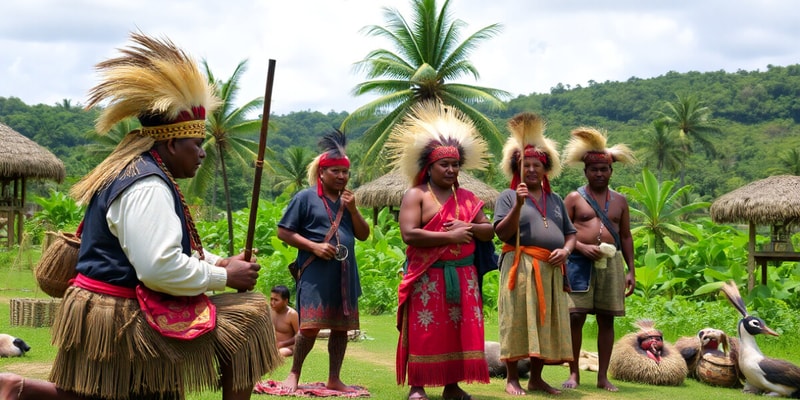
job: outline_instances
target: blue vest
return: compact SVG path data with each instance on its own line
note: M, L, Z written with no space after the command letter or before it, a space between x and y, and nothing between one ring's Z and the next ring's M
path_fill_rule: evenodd
M140 284L136 272L123 251L117 238L110 231L106 221L106 216L110 205L124 190L140 179L154 175L163 179L172 190L174 203L174 211L180 218L183 234L181 245L184 253L190 256L191 250L189 235L182 206L177 190L149 153L145 152L136 162L137 174L131 176L124 171L107 187L96 193L90 202L85 215L78 262L76 269L80 273L90 278L117 286L133 288Z

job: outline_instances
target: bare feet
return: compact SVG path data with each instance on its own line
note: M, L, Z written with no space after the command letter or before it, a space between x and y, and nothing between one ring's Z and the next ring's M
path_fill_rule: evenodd
M561 391L551 386L543 380L540 379L535 381L529 381L527 388L531 391L542 391L552 395L557 395L561 394Z
M24 381L22 377L18 375L9 373L0 373L0 399L7 400L17 400L24 384Z
M562 383L562 388L569 389L574 389L578 387L579 386L579 382L580 380L578 374L572 373L571 372L568 379Z
M408 396L408 400L428 400L427 394L422 386L411 386L410 391Z
M526 394L525 390L523 390L518 379L516 380L507 380L505 392L509 394L519 396L524 395Z
M442 398L445 399L461 400L472 399L472 396L459 387L457 383L455 384L451 384L445 385L444 390L443 388Z
M356 391L352 388L351 388L345 384L339 379L337 378L331 379L329 378L327 385L326 383L326 388L337 391L344 392L351 392Z
M617 392L618 388L614 385L607 379L599 379L598 377L597 387L612 392Z
M289 389L290 393L292 393L296 391L298 386L299 378L299 374L293 373L295 372L290 372L286 379L281 383L281 386L285 388Z

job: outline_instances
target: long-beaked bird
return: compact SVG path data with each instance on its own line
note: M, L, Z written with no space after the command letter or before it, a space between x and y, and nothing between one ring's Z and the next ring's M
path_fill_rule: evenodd
M743 318L739 322L738 327L739 343L738 366L746 381L743 391L750 393L765 393L769 395L779 395L794 398L800 398L800 367L784 360L764 356L755 339L755 335L762 334L778 336L777 332L768 327L762 319L748 314L744 301L735 283L729 281L723 285L721 289L731 303L741 314Z

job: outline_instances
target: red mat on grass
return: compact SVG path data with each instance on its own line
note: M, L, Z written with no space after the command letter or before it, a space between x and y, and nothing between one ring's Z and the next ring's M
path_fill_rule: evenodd
M299 385L296 391L291 392L286 388L281 386L281 383L271 380L265 380L257 383L254 388L253 393L260 394L266 394L276 396L316 397L346 397L350 398L365 397L370 397L370 393L366 388L359 386L348 386L352 391L345 392L328 389L325 387L325 383L321 382L303 384Z

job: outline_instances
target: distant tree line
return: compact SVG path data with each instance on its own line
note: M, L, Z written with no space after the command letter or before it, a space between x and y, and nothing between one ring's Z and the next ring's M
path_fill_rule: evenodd
M800 131L800 64L783 67L769 65L765 71L667 73L659 77L644 79L633 77L624 82L591 82L585 87L559 83L547 93L522 95L508 101L505 109L479 108L505 136L507 119L519 112L530 111L542 114L548 122L546 134L564 146L572 129L579 126L591 126L609 132L609 144L624 142L636 150L640 160L636 166L614 169L613 186L633 185L644 167L660 172L659 180L677 179L683 170L685 183L693 186L693 192L705 200L709 200L754 180L781 173L796 174L800 169ZM59 190L65 190L106 156L100 151L90 151L97 142L93 127L98 111L84 109L82 105L67 99L53 105L28 105L15 97L0 97L0 121L51 151L66 163L68 178ZM322 112L306 110L271 116L268 141L269 153L282 171L295 170L308 157L316 154L316 141L322 133L339 127L349 114L345 111ZM659 139L658 121L663 118L670 104L683 97L692 97L709 110L709 123L719 128L719 134L709 137L715 151L710 153L702 146L695 146L689 154L672 155L671 167L659 166L651 148ZM252 175L241 167L230 170L233 208L238 209L247 206ZM380 115L373 119L349 124L347 133L352 147L361 153L371 144L358 141ZM562 194L583 183L582 170L569 168L553 185ZM284 176L264 186L266 196L275 196L288 187L295 189L300 182L292 182L291 177ZM358 171L359 165L354 162L354 184L363 183L383 172L381 168ZM498 188L507 184L494 168L478 176ZM257 141L257 131L252 138Z

